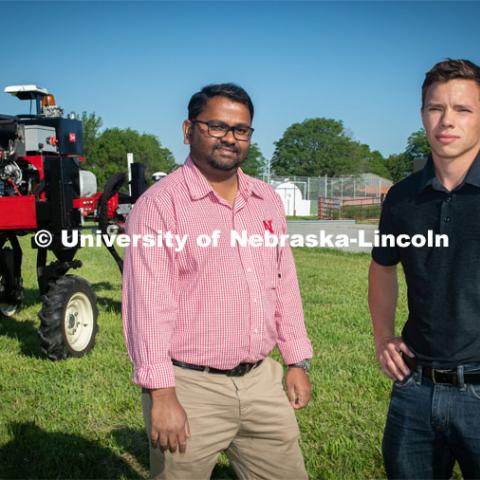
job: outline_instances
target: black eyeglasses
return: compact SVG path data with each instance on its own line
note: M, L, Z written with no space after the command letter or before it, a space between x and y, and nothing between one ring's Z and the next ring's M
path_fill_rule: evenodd
M227 135L229 131L232 131L235 139L239 141L248 141L251 137L254 129L248 126L240 125L231 127L223 122L213 121L209 121L191 120L190 122L193 124L198 123L207 125L208 130L208 134L212 137L217 138L223 138Z

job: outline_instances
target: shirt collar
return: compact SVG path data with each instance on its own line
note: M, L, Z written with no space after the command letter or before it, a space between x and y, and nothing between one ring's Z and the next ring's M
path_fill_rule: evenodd
M479 153L470 167L465 178L464 182L473 185L477 187L480 187L480 153Z
M214 192L211 186L203 175L196 166L192 160L190 156L188 156L184 164L183 170L184 178L192 200L197 200L207 196L210 192Z
M239 190L240 194L246 199L253 194L258 197L262 199L264 198L263 194L260 189L258 182L252 181L249 176L244 173L240 167L237 171L238 176Z
M419 191L423 191L427 186L432 186L434 179L436 179L435 175L435 171L432 158L429 154L426 164L422 170L420 186Z
M183 168L184 178L192 200L197 200L203 198L213 191L213 189L189 155L186 160ZM237 171L238 178L239 192L244 198L246 200L253 194L263 199L263 195L256 182L252 182L248 176L239 167Z
M433 161L431 155L429 155L427 162L422 171L422 175L420 185L420 192L424 190L428 185L435 189L440 190L444 188L436 177ZM460 188L463 184L468 183L477 187L480 187L480 152L476 157L469 169L463 181L456 189Z

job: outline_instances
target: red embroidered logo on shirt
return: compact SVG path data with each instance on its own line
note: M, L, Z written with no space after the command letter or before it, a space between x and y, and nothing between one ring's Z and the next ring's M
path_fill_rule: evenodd
M271 233L273 234L274 232L273 227L272 220L263 220L263 224L265 228L265 230L267 230Z

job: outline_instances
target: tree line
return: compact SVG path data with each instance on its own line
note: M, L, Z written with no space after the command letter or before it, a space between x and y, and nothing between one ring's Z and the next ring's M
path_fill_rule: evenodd
M431 152L423 128L409 135L404 152L384 158L378 150L371 150L369 146L354 140L346 130L342 121L325 118L305 119L302 123L296 123L287 128L281 139L275 143L275 149L272 159L271 168L276 175L283 176L293 175L304 176L329 176L354 175L362 173L373 173L396 182L412 172L414 159L423 158Z
M407 141L407 146L403 152L384 158L381 153L353 139L341 121L327 118L315 118L292 124L275 144L275 149L271 163L271 174L282 176L329 176L352 175L363 173L373 173L392 180L396 182L412 172L414 159L426 156L430 151L423 129L411 134ZM83 112L81 116L84 132L84 148L86 159L86 167L97 176L98 185L101 190L111 174L126 170L126 152L134 152L134 160L145 164L147 180L156 170L169 173L178 167L171 151L162 145L159 139L153 134L141 133L132 129L109 128L101 131L103 123L101 118L94 113ZM252 143L248 156L242 168L248 175L261 176L266 167L266 160L256 143Z

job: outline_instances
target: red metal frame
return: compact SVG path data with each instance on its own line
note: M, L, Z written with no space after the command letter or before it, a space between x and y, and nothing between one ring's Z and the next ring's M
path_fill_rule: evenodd
M35 199L34 195L18 195L16 196L0 197L0 230L33 229L37 228ZM44 173L43 156L39 155L31 156L19 157L19 160L25 161L33 165L39 173L39 179L41 182L44 178ZM43 192L40 196L41 201L45 199L45 195Z
M12 196L0 198L0 229L3 230L28 229L37 229L36 214L35 199L34 195L27 195L25 196Z
M82 209L83 217L87 217L94 216L98 205L99 200L102 195L102 192L98 192L91 197L81 197L73 200L73 207L76 209ZM107 214L109 219L114 218L117 209L119 204L119 200L118 193L116 193L108 200L107 205Z

